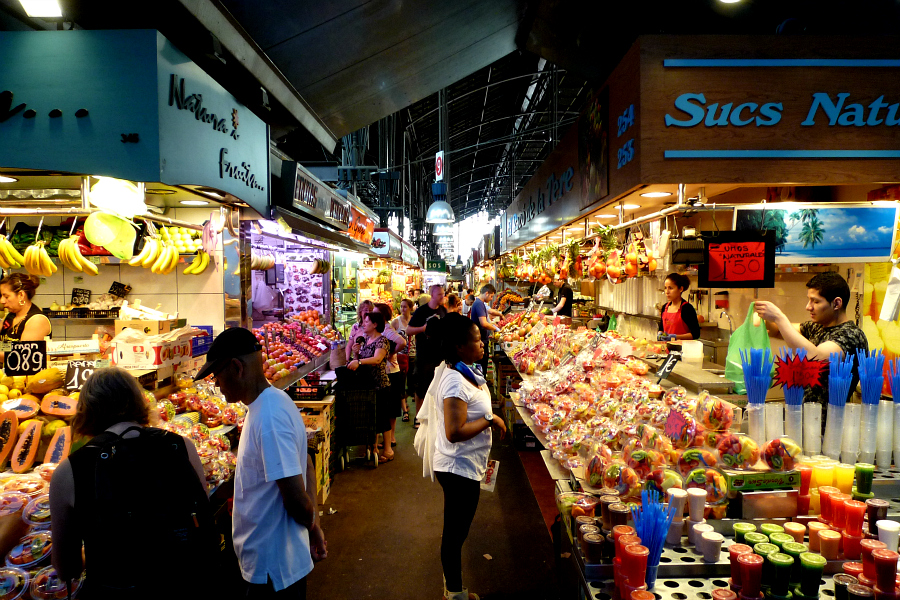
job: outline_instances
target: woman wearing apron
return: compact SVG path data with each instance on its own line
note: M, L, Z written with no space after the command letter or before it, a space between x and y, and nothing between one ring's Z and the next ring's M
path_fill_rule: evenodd
M700 327L695 309L692 305L684 301L682 294L691 285L688 276L676 273L670 273L665 280L665 294L668 301L662 309L661 316L660 331L668 335L675 335L677 340L689 340L700 339Z
M8 312L0 327L0 341L36 341L43 340L51 334L51 324L40 308L31 302L40 281L37 276L20 273L14 273L0 280L0 302Z

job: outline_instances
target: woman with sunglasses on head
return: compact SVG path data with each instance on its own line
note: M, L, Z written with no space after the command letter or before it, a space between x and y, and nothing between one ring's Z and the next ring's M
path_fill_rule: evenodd
M364 366L371 367L372 387L376 393L376 432L382 432L385 442L391 441L391 415L396 415L396 407L386 369L387 358L390 352L390 341L382 334L385 329L385 318L379 311L372 311L364 316L360 333L361 341L352 343L353 356L358 356L346 365L353 372ZM394 460L394 452L386 442L379 457L379 463L385 463Z
M346 355L348 362L353 357L351 354L352 347L356 340L358 338L364 335L362 332L363 322L366 315L374 310L375 306L373 302L369 300L365 300L360 303L357 310L358 320L352 327L348 339L349 342L346 346Z
M461 552L477 508L480 492L480 483L485 474L492 442L491 427L498 428L502 438L507 430L503 418L493 414L490 394L485 381L472 367L483 357L484 348L479 327L470 319L454 312L434 324L440 328L442 353L446 367L439 382L431 387L436 388L434 409L437 431L432 462L432 468L444 494L444 516L441 546L441 559L444 576L444 599L449 600L468 600L472 597L463 586L461 570Z

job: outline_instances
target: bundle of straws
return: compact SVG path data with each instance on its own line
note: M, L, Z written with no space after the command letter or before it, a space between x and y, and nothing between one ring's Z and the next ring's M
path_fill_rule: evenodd
M840 352L830 353L830 362L828 382L829 384L829 404L833 406L842 407L845 405L849 390L852 378L853 357L849 355L843 359Z
M648 589L653 589L665 539L675 515L675 506L670 507L661 502L659 494L653 490L643 490L641 496L641 507L632 507L632 517L636 534L641 539L641 543L649 549L646 581Z
M884 362L885 358L881 351L876 349L867 355L864 351L856 351L857 362L859 366L859 374L862 391L862 399L864 404L878 404L879 402L884 381L883 370Z
M747 351L741 350L740 353L745 384L749 402L756 404L763 404L768 390L771 384L773 361L770 349L750 349Z
M891 391L893 396L896 397L900 394L900 358L896 361L892 360L889 360L889 371Z
M804 398L804 387L801 385L784 385L783 388L786 404L792 406L801 406ZM796 357L796 360L803 360L807 354L806 348L793 349L782 347L779 351L780 360L784 363L792 362Z

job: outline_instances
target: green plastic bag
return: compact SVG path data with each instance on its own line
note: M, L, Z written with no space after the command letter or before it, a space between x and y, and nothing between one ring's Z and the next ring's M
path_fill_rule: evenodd
M617 331L618 325L618 321L617 317L614 312L611 316L610 314L609 323L607 329L608 332Z
M764 322L760 319L760 324L756 326L752 323L755 312L755 302L751 302L744 322L732 333L729 343L724 374L725 378L735 383L735 394L746 394L743 376L743 371L740 352L752 349L771 349L769 336Z

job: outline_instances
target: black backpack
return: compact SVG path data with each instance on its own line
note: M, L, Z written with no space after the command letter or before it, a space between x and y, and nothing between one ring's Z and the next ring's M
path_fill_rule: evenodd
M106 432L97 436L70 457L75 477L76 501L75 508L85 541L87 586L99 596L118 595L123 598L140 598L165 591L167 597L197 597L210 593L220 559L219 540L205 486L200 483L188 457L184 437L156 428L129 427L120 435ZM123 436L132 431L140 431L140 436L127 438Z

